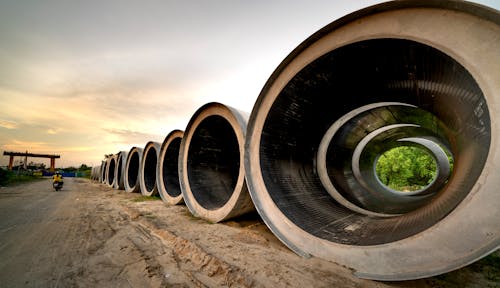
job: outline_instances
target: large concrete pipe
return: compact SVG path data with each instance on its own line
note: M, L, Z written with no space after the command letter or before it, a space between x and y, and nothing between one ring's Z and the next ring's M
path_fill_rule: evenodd
M179 154L181 141L183 137L184 132L180 130L174 130L167 135L161 146L158 159L156 173L157 184L159 193L163 201L171 205L175 205L183 203L182 193L180 188L178 166Z
M140 192L139 174L140 170L143 149L138 147L132 147L128 153L126 162L124 178L124 183L125 191L130 193L135 192Z
M114 187L115 183L116 167L117 157L117 156L116 154L111 156L107 159L109 159L106 169L106 182L107 186L112 187Z
M191 118L181 142L181 146L179 154L179 172L182 195L187 206L193 215L212 222L219 222L254 210L247 188L243 163L244 152L243 148L248 115L231 107L218 103L208 103L200 108Z
M158 194L157 179L156 175L157 165L160 148L160 143L149 141L143 150L139 175L140 179L140 186L141 194L145 196L153 196Z
M476 4L451 1L395 1L374 6L348 15L326 26L299 45L279 66L266 83L254 107L248 125L245 164L250 192L258 211L268 226L279 239L298 254L317 256L350 267L358 277L381 280L400 280L422 278L447 272L462 267L499 248L500 240L500 176L500 60L500 12ZM397 192L383 185L375 174L377 158L391 147L419 146L427 151L438 164L437 175L432 184L414 193ZM441 167L450 163L444 159L447 153L453 160L453 169Z
M125 151L120 151L120 152L116 154L116 161L115 176L114 189L120 190L124 190L125 189L124 182L125 177L124 177L126 165L126 162L128 153Z

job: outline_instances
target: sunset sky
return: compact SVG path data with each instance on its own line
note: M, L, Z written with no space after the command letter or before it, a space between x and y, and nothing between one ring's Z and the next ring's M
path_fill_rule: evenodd
M299 1L177 0L140 1L126 0L99 1L33 0L1 0L0 8L0 151L28 151L34 153L60 154L62 158L55 162L58 167L89 165L99 165L104 155L137 146L142 147L150 140L161 142L172 129L184 129L193 113L206 102L216 101L250 112L259 93L271 73L290 52L311 34L338 18L354 11L384 1L368 0L346 1L318 0ZM494 0L477 2L500 10L500 1ZM0 155L0 166L7 165L9 157ZM48 163L50 161L34 158L29 161Z

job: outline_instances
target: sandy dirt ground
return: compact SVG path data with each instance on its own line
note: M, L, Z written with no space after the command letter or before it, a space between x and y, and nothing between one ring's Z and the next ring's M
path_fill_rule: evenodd
M275 238L256 213L224 223L212 224L193 217L184 205L168 206L161 201L143 201L139 194L132 194L112 189L85 179L66 179L64 189L58 192L52 191L49 178L41 181L0 189L0 287L381 287L499 287L498 275L485 275L487 269L470 266L441 276L414 281L394 282L380 282L358 279L353 276L350 270L330 262L315 258L305 259L296 255Z

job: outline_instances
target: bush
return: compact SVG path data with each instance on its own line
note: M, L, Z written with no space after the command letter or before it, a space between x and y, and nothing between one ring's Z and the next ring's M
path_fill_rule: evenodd
M20 183L28 182L36 180L43 179L42 177L35 175L30 171L20 171L20 173L16 172L18 171L13 171L0 168L0 186L7 186Z

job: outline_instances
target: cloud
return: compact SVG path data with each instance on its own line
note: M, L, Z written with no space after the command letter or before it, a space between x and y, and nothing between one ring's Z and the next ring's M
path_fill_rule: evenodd
M104 131L110 135L116 137L113 143L118 144L131 143L129 144L140 143L144 143L144 144L148 141L157 141L162 138L162 135L146 133L125 129L110 128L108 129L105 128Z
M33 151L34 150L42 152L42 151L46 151L49 149L48 145L49 144L45 142L29 141L23 141L14 139L9 143L3 144L2 147L3 150L10 150L19 151L30 150L29 152Z
M66 147L61 149L60 151L63 152L79 152L92 151L96 148L95 147L87 146L76 146L72 147Z
M11 121L4 120L0 119L0 127L2 127L8 129L17 129L18 127L18 123Z

